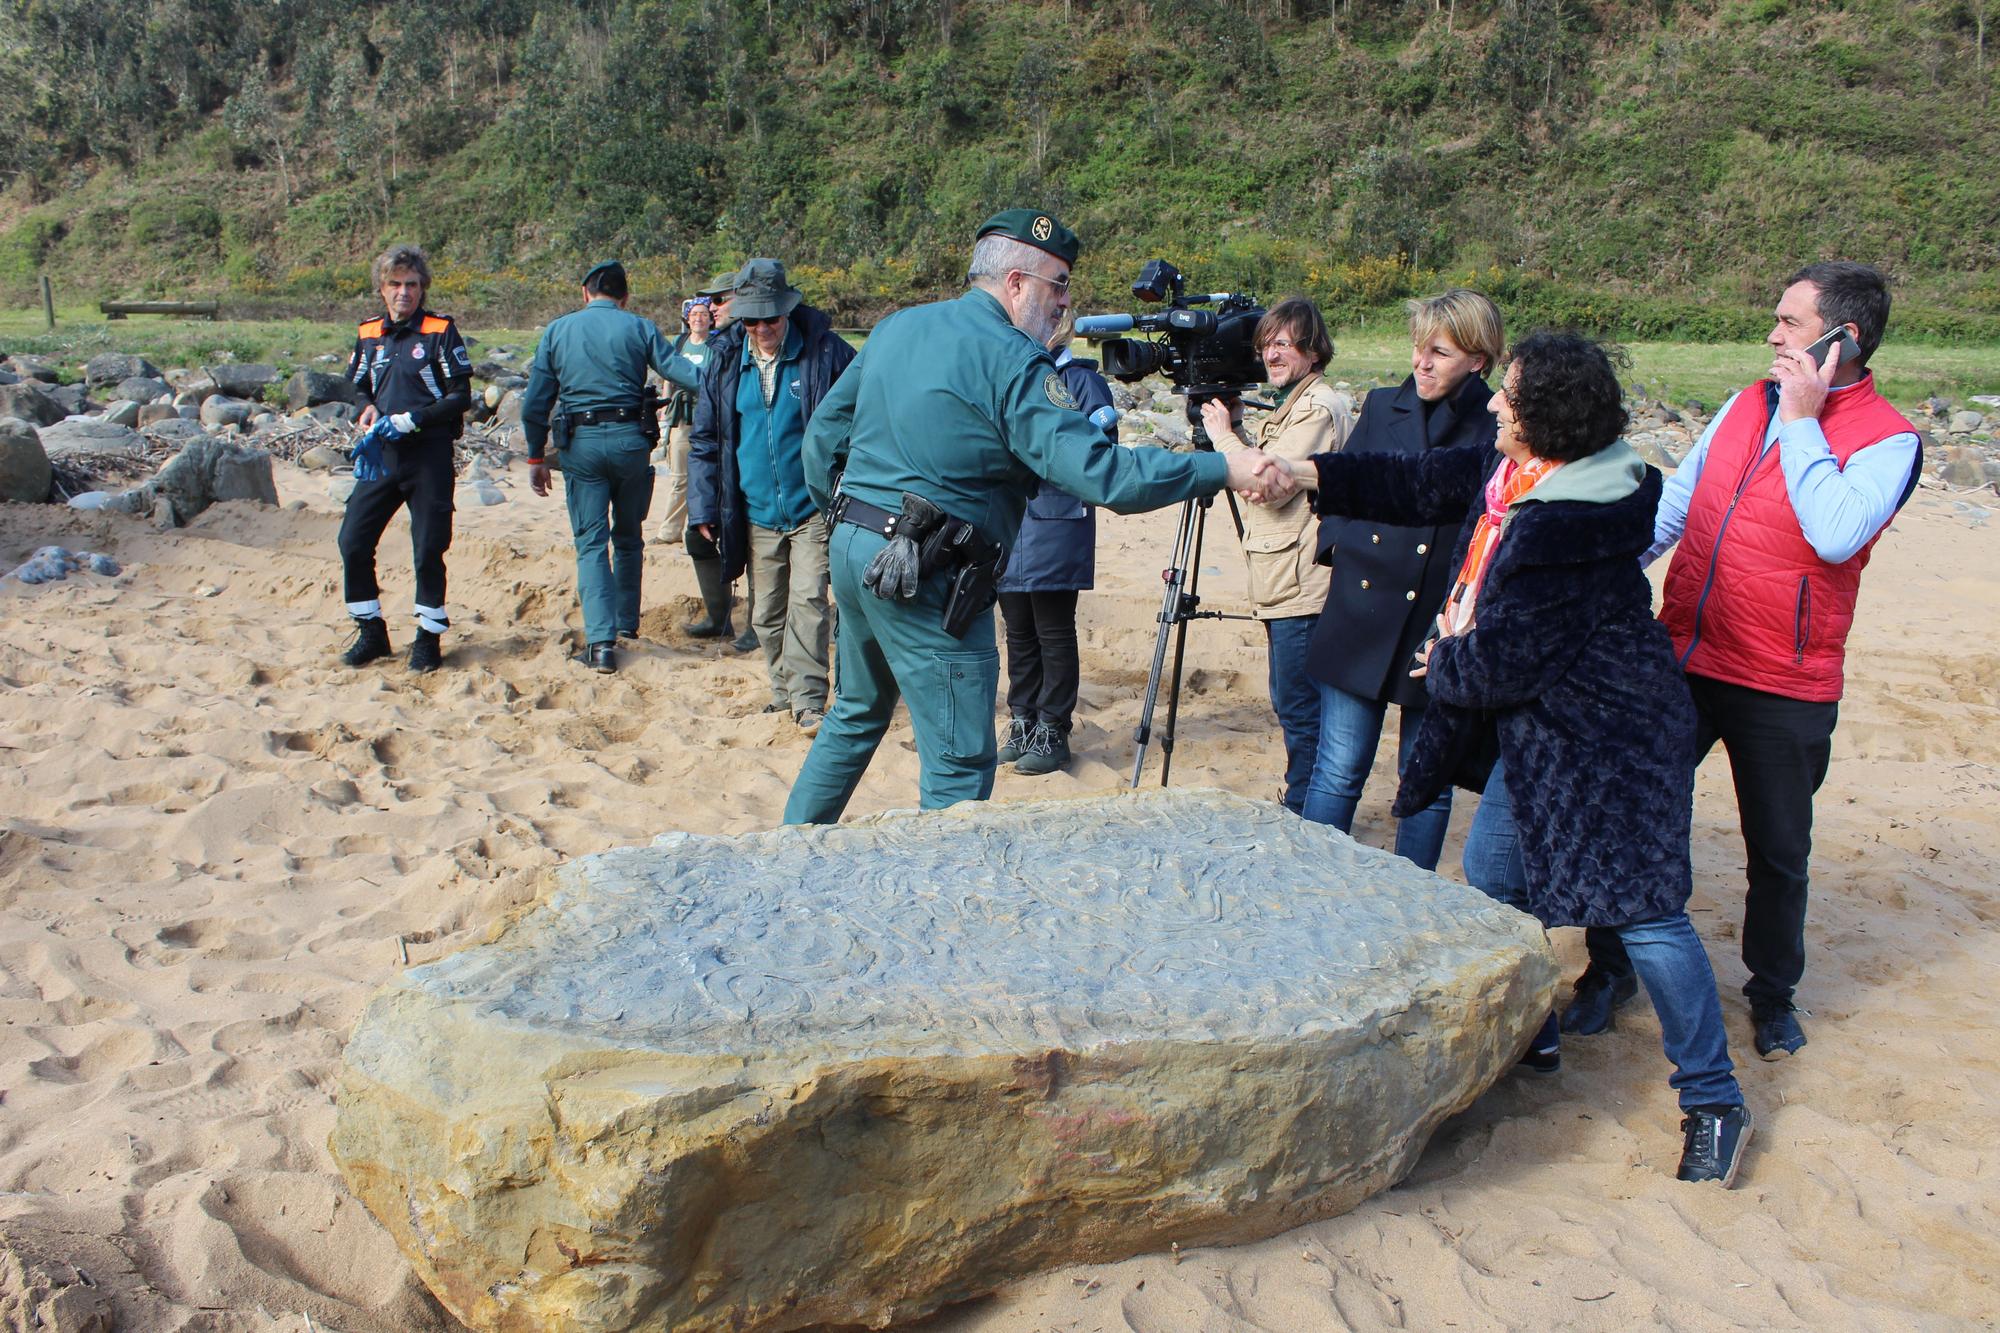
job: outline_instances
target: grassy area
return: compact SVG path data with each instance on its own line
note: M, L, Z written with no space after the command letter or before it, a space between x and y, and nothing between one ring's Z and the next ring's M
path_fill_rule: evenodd
M1737 390L1766 373L1771 360L1762 343L1636 342L1622 345L1631 360L1623 376L1627 384L1661 400L1684 405L1700 403L1712 409ZM2000 394L2000 345L1969 346L1896 341L1892 330L1874 358L1881 390L1894 402L1907 407L1935 394L1959 403L1975 394ZM1365 329L1335 333L1336 352L1328 377L1353 382L1399 382L1408 372L1408 342L1401 330Z
M141 354L164 369L226 360L272 363L286 369L309 365L320 355L346 356L353 339L348 324L305 320L235 321L178 320L140 317L106 323L93 308L59 308L57 330L48 333L40 308L0 310L0 351L53 357L72 370L102 351ZM1679 404L1719 405L1725 397L1765 372L1770 361L1760 343L1635 342L1624 346L1630 360L1625 381L1653 397ZM1974 394L2000 394L2000 345L1971 346L1897 341L1892 335L1876 355L1883 392L1905 407L1937 394L1960 403ZM1336 352L1328 377L1359 384L1399 382L1408 372L1408 343L1400 327L1372 326L1335 332ZM536 341L536 329L480 327L476 322L466 331L475 348L505 346L526 354Z

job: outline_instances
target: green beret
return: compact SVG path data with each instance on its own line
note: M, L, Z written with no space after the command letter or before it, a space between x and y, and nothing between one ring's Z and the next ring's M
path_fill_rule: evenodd
M1016 208L1002 211L987 219L978 229L975 239L998 233L1061 258L1066 264L1074 265L1081 245L1076 234L1049 214L1030 209Z
M595 265L587 271L582 280L582 285L589 286L592 280L602 274L615 274L618 279L624 279L625 271L620 261L614 259L603 261Z

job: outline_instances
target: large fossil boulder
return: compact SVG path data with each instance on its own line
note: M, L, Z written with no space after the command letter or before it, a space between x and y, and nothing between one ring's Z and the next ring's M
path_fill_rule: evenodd
M1508 1068L1551 1007L1557 968L1535 921L1274 806L1211 792L1176 791L1065 802L986 804L730 838L679 834L569 863L545 901L490 943L409 972L373 998L351 1038L331 1147L345 1177L444 1303L474 1329L790 1330L818 1323L886 1325L1063 1262L1110 1260L1170 1245L1242 1242L1345 1210L1406 1174L1434 1128Z

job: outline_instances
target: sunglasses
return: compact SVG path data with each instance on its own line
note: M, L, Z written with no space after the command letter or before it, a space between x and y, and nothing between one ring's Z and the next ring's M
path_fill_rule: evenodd
M782 323L788 317L782 314L768 317L750 317L742 318L741 322L747 326L774 324Z

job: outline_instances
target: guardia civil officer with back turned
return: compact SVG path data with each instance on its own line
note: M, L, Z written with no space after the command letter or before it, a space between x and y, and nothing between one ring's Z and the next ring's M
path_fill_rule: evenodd
M840 816L887 729L899 695L908 702L921 764L920 801L926 810L990 795L996 760L993 709L1000 669L992 610L998 573L1032 496L1044 479L1084 501L1130 513L1209 494L1226 484L1261 498L1289 493L1289 476L1262 451L1187 454L1120 448L1080 412L1045 346L1068 304L1069 271L1080 248L1075 235L1046 213L1014 208L988 219L978 230L964 297L898 312L880 323L811 419L802 448L807 487L831 518L830 575L840 609L835 698L787 802L786 823L832 822Z
M627 311L629 284L621 263L609 260L592 268L583 279L584 306L549 323L533 359L522 407L522 427L529 452L530 482L537 496L549 494L551 476L544 449L551 441L562 450L565 495L577 557L577 574L586 645L580 659L601 674L616 671L615 639L638 634L645 523L655 479L650 456L657 430L655 407L646 379L649 366L679 388L698 388L701 369L674 351L654 322Z
M399 508L408 505L416 579L414 609L419 628L409 654L410 670L427 673L441 666L440 636L447 627L445 555L451 543L455 468L454 445L471 402L469 352L452 319L423 309L431 274L423 250L411 245L392 246L374 261L373 278L386 314L360 323L348 373L362 406L358 422L381 441L381 457L365 480L358 469L338 536L346 605L358 633L341 660L358 667L393 652L381 608L374 557L382 534Z

